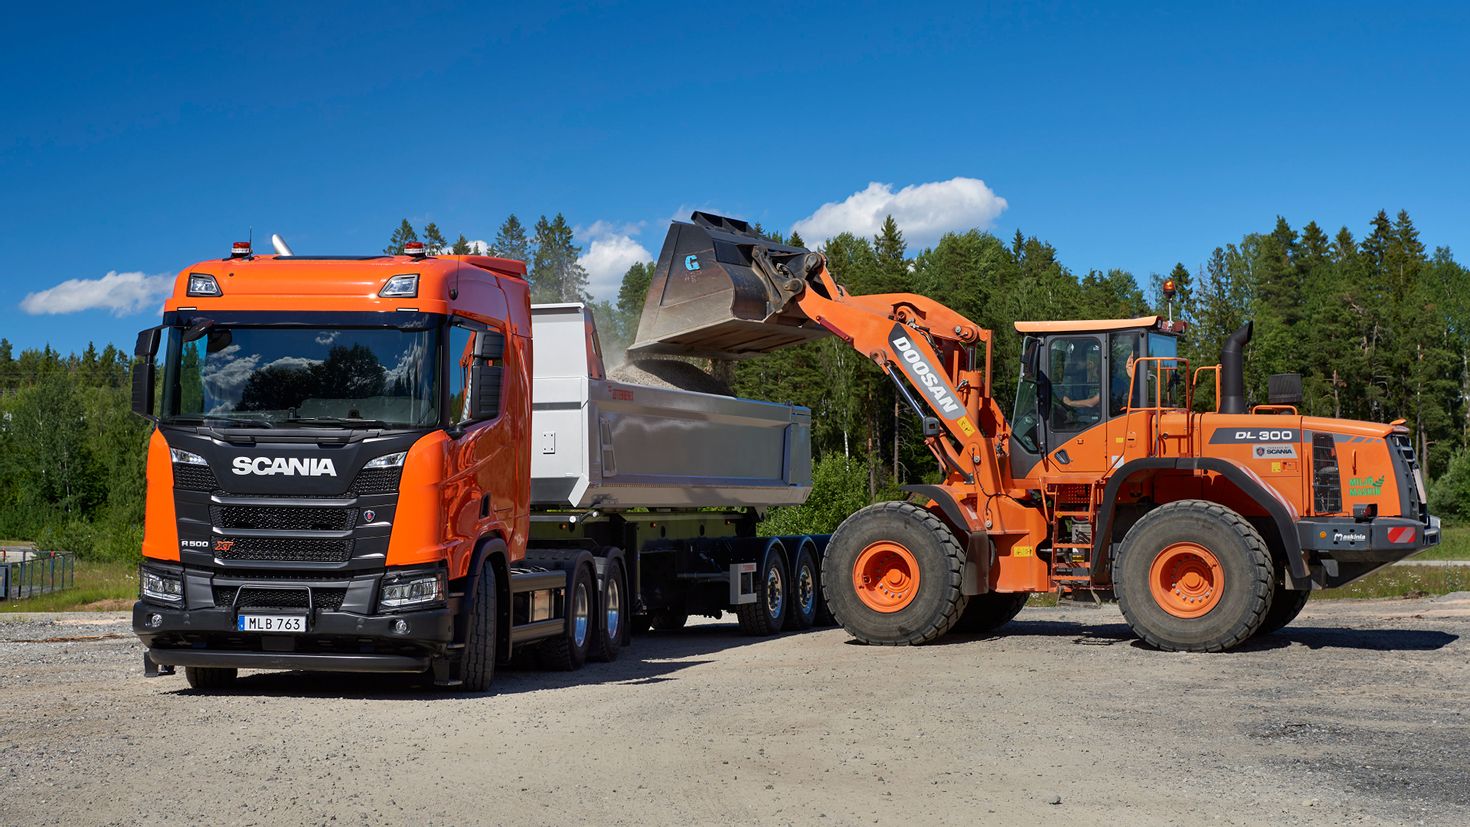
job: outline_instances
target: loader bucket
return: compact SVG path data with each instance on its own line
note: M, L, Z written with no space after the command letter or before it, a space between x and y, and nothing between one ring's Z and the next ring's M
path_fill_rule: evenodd
M825 330L802 314L791 299L805 289L804 273L816 258L806 249L778 244L753 232L746 222L695 211L690 223L674 222L669 229L653 275L631 355L670 354L729 359L748 357L827 335Z

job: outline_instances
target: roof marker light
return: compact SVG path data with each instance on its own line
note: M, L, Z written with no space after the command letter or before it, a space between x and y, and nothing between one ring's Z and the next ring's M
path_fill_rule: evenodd
M384 285L378 295L385 298L412 298L417 297L418 285L418 274L399 274L391 277Z
M403 253L411 257L420 258L428 254L424 242L415 241L411 241L403 244Z
M232 245L231 258L247 258L252 255L251 244L248 240L244 242L236 242Z

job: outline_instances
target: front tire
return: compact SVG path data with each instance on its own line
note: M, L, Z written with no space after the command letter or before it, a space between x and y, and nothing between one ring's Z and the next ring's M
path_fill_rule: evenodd
M195 690L206 691L224 690L233 687L238 677L238 672L237 668L217 667L185 667L185 677L190 687Z
M1236 512L1210 501L1182 500L1151 510L1128 531L1114 566L1114 587L1121 610L1133 631L1149 645L1167 651L1216 652L1232 648L1249 639L1261 626L1272 604L1273 562L1264 540L1254 527Z
M833 535L824 556L821 580L826 600L836 620L857 640L866 644L913 645L934 641L954 626L968 602L960 589L965 553L952 531L933 514L909 502L887 502L867 506L847 518Z
M463 653L462 688L470 692L487 692L493 680L497 654L497 586L494 566L486 560L475 579L474 601L467 623L467 636Z

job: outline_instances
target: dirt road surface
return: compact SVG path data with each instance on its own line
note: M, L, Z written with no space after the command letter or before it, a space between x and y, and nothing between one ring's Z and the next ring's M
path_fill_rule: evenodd
M1002 637L959 638L919 649L866 648L834 629L756 640L739 636L733 623L704 622L681 632L645 635L614 664L594 664L577 673L501 672L494 695L466 696L435 692L399 679L252 672L227 696L192 693L181 676L146 679L124 616L39 616L0 623L0 823L16 824L715 823L872 824L993 823L1137 824L1220 823L1470 823L1470 593L1432 600L1312 603L1296 625L1231 654L1163 654L1136 645L1115 608L1027 609Z

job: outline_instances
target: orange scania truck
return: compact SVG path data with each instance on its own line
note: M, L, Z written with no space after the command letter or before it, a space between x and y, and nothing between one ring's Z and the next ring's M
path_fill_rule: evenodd
M179 273L159 325L138 334L132 407L155 422L147 458L147 516L134 629L146 646L145 672L158 675L183 667L194 688L225 688L242 668L427 673L438 684L485 690L498 663L527 648L546 668L569 669L614 656L636 626L676 629L689 616L734 612L745 631L759 635L813 624L821 612L817 567L825 537L755 537L762 508L803 502L810 489L810 415L806 408L607 379L591 314L581 304L531 306L522 262L479 256L436 256L411 243L401 256L297 257L280 241L277 255L255 255L248 244L236 244L228 257L196 263Z

